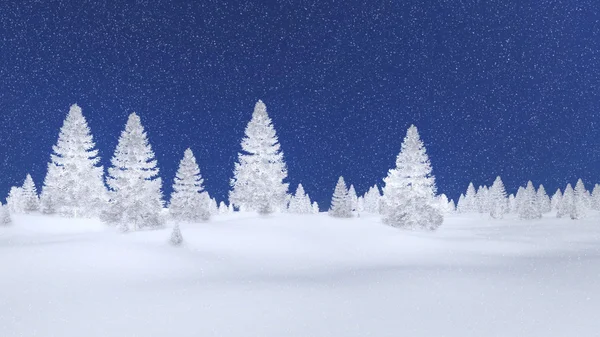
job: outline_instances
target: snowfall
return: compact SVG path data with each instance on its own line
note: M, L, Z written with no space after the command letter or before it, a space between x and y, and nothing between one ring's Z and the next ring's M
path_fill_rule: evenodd
M402 230L383 225L378 217L365 215L351 219L334 219L325 214L311 215L284 214L267 216L237 213L217 216L205 224L180 224L185 243L178 248L168 244L171 228L122 234L96 220L82 220L30 215L13 215L13 225L0 228L0 336L87 337L130 336L299 336L379 336L599 336L600 329L600 214L591 214L584 220L556 219L552 214L534 222L513 219L493 220L480 214L447 216L443 226L436 232Z

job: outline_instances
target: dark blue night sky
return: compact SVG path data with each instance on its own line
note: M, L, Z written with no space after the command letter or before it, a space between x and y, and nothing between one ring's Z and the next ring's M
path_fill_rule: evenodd
M139 112L160 165L167 195L184 148L191 147L197 156L208 191L220 201L226 197L239 144L258 98L267 104L286 157L292 187L301 182L310 195L326 208L338 176L342 175L361 193L382 179L393 165L408 125L416 123L428 149L440 191L456 199L470 181L490 185L497 174L502 176L510 193L531 178L535 184L544 183L549 193L580 177L589 185L600 180L600 5L597 1L356 1L352 0L276 1L3 1L0 5L0 192L3 199L11 185L21 184L29 171L38 185L42 183L51 149L70 104L78 102L88 120L106 166L130 111Z

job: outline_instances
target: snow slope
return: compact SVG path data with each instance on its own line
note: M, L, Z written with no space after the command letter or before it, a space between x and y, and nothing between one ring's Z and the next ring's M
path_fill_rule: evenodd
M185 243L181 248L167 245L170 229L121 234L96 221L65 219L37 216L15 216L12 227L0 227L0 336L87 337L106 336L341 336L596 336L600 334L600 227L598 214L581 221L561 220L550 217L537 221L493 220L477 215L449 217L437 232L407 232L382 225L377 217L334 219L324 215L279 215L264 217L246 214L216 216L210 223L181 226Z

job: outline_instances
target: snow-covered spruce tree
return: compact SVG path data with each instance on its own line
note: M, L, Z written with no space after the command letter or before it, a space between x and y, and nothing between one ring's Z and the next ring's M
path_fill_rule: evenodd
M7 205L4 205L0 204L0 226L7 226L11 224L12 223L12 219Z
M477 206L477 194L474 186L472 182L468 185L468 186L467 190L465 196L464 194L463 202L459 204L459 212L462 213L467 213L476 212L478 211Z
M345 182L342 176L340 176L336 185L332 199L331 206L328 213L334 217L344 218L348 218L352 217L352 208L351 201L349 197Z
M357 198L357 203L356 212L359 213L359 214L364 212L365 210L365 205L364 196L363 198L362 196Z
M490 216L495 219L502 219L508 211L508 202L505 187L499 175L495 180L490 190L488 195L490 206Z
M537 192L537 198L541 212L543 213L547 213L551 211L551 201L545 190L544 186L541 183L540 185Z
M560 218L571 215L574 201L574 191L570 183L566 185L564 192L559 203L557 207L557 217Z
M39 198L37 193L37 189L33 181L32 177L28 174L26 178L22 187L22 193L24 212L29 213L34 212L39 210Z
M315 200L312 204L312 213L314 214L318 214L320 212L318 203Z
M364 211L368 213L379 213L379 205L381 197L381 194L378 186L374 185L365 193L364 198Z
M353 185L351 184L348 190L348 196L350 200L352 209L353 212L357 210L358 204L358 199L357 194Z
M390 170L384 181L385 185L381 202L381 212L383 222L396 227L413 229L418 228L425 228L433 231L443 223L443 216L436 205L435 196L436 190L435 179L432 173L431 165L424 145L415 126L411 125L408 130L401 147L401 150L396 160L396 167Z
M287 177L287 170L275 130L269 117L264 103L259 100L255 106L252 118L245 130L245 135L241 143L242 151L238 156L238 161L235 165L234 177L231 181L232 190L229 195L230 202L237 207L247 211L255 211L265 215L283 208L289 184L283 182Z
M169 214L175 221L194 222L205 221L209 220L211 214L209 213L207 196L203 186L203 180L195 157L191 149L185 149L183 158L180 163L174 182L169 209Z
M532 182L530 180L524 190L519 207L519 218L524 220L541 219L542 215L537 198L537 194Z
M573 196L573 205L571 208L570 217L574 220L581 219L585 217L587 212L586 198L588 197L588 193L582 180L580 178L575 185Z
M12 186L6 200L9 211L16 214L19 213L23 213L25 210L25 206L23 194L23 189L20 187Z
M175 224L175 225L172 231L171 236L169 241L171 245L176 246L178 246L182 244L183 242L183 238L180 229L179 224Z
M106 222L118 224L123 231L140 229L146 227L159 227L163 225L161 213L163 207L162 192L162 181L160 177L156 159L148 140L147 135L141 123L140 117L136 113L132 113L129 117L124 130L121 134L117 147L111 161L112 166L108 169L107 182L110 189L109 194L110 198L108 206L102 217Z
M442 213L445 214L449 214L453 213L455 209L453 201L449 201L446 195L442 194L436 197L437 206Z
M591 194L590 208L594 210L600 210L600 186L599 184L595 184Z
M551 199L551 209L553 210L557 210L562 198L562 193L560 189L560 187L554 194Z
M478 190L476 195L477 205L478 212L483 214L486 213L490 213L491 209L491 205L490 192L488 187L486 186L480 186Z
M508 212L511 213L517 213L517 208L516 199L514 194L510 194L508 198Z
M89 127L80 107L75 104L72 105L60 131L57 143L54 147L41 195L41 207L43 212L48 213L58 212L65 215L80 217L89 217L98 216L106 204L107 194L103 179L103 168L99 165L100 159Z
M523 201L526 195L526 192L524 187L520 186L517 191L515 198L515 204L514 213L519 213L519 210L522 203L523 205Z
M288 210L290 213L303 214L308 214L312 213L312 208L311 203L309 197L305 192L303 188L302 184L299 184L294 195L290 200Z

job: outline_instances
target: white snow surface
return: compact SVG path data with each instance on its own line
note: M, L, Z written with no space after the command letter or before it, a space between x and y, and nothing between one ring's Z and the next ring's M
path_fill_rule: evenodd
M238 213L216 216L208 223L180 225L185 244L178 247L169 245L171 227L123 234L95 220L62 219L57 217L14 215L12 227L0 227L0 336L86 337L133 336L287 336L333 336L337 337L368 336L598 336L600 329L600 215L594 214L583 220L558 219L549 215L540 220L522 221L509 217L501 221L478 215L448 216L437 232L409 231L386 226L375 216L336 220L324 214L313 215L281 214L266 216Z

